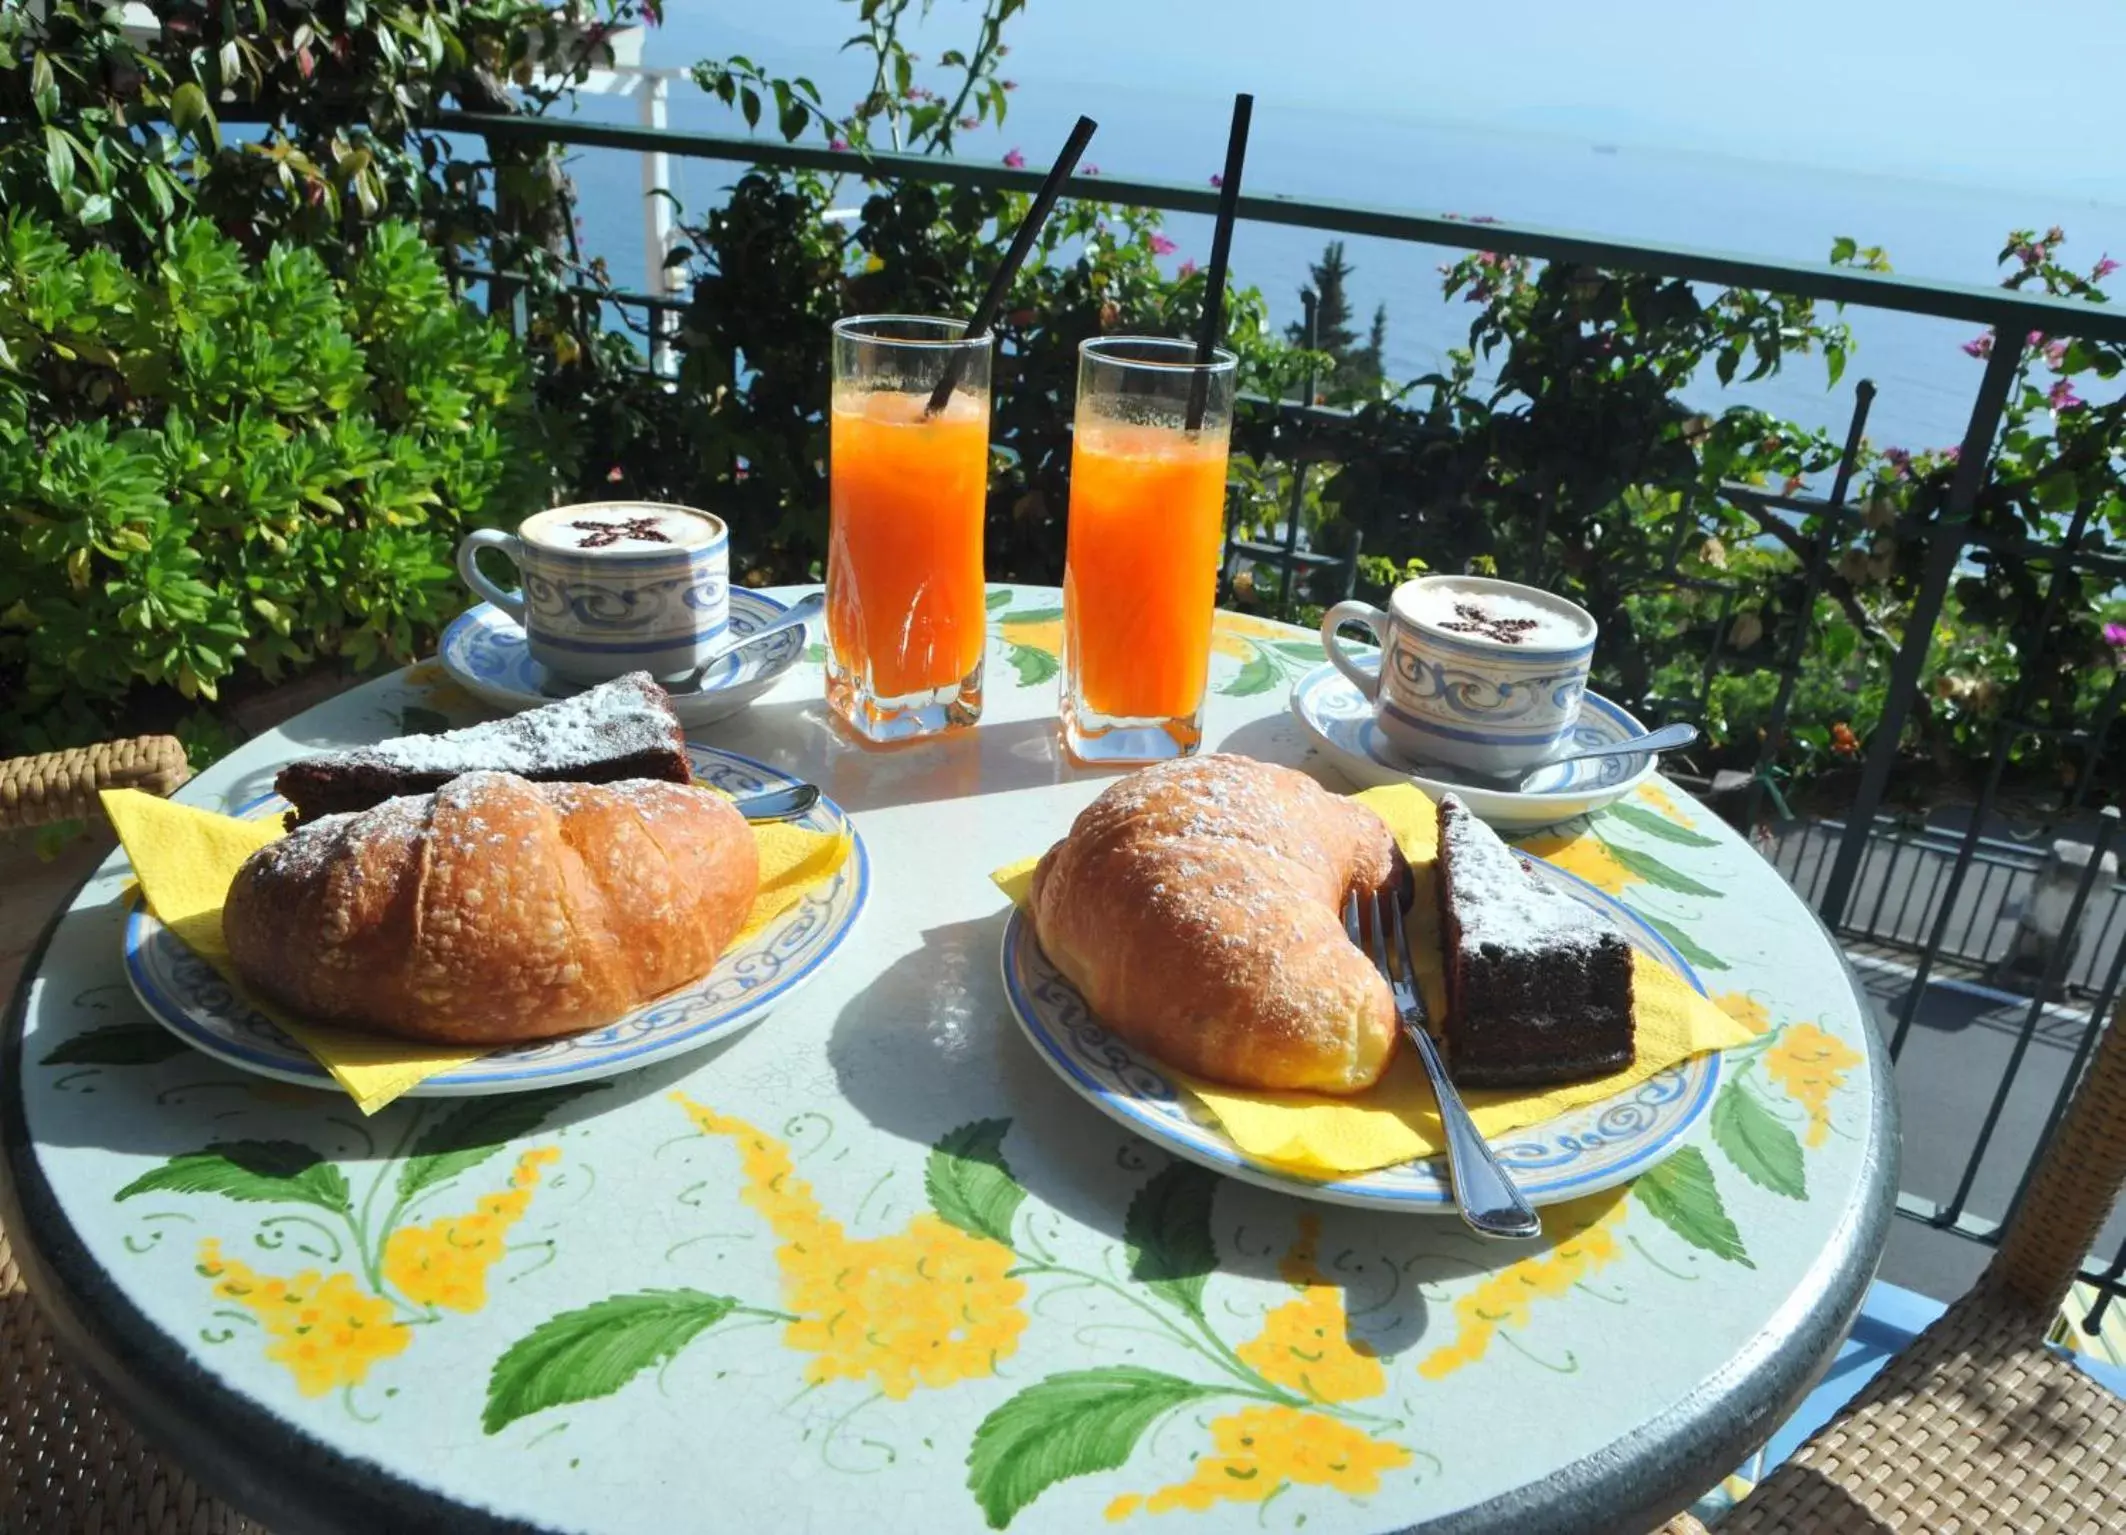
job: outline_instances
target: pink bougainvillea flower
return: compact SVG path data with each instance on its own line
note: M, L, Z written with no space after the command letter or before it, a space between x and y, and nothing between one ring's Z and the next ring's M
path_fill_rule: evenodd
M830 140L829 147L831 151L839 152L846 151L849 147L848 142L840 137L836 137Z
M1177 276L1186 277L1193 275L1199 270L1198 265L1193 259L1184 259L1177 269Z
M2122 652L2126 652L2126 623L2105 623L2102 633L2106 643Z
M1222 188L1223 182L1222 174L1213 173L1209 179L1209 184L1214 188Z
M2062 378L2054 384L2047 397L2049 405L2054 412L2060 412L2080 407L2085 403L2074 391L2071 380Z
M2068 342L2057 340L2048 344L2045 349L2045 355L2048 363L2052 368L2057 369L2063 366L2068 348Z
M2036 265L2041 259L2043 254L2040 248L2031 244L2019 244L2014 249L2013 254L2026 266Z
M1961 348L1965 354L1974 358L1984 358L1990 356L1993 344L1993 336L1990 331L1963 344Z
M1476 215L1470 217L1469 221L1478 224L1495 224L1499 222L1497 217L1489 215Z
M1014 146L1003 158L1003 164L1008 168L1016 169L1025 167L1025 158L1020 150Z
M958 126L964 131L972 131L979 127L979 119L974 117L963 117L958 120Z
M2092 280L2100 282L2119 269L2121 263L2110 257L2107 252L2098 262L2092 272Z
M2047 339L2042 331L2033 330L2026 334L2025 346L2035 348L2045 345Z
M1890 447L1883 450L1883 458L1889 463L1896 474L1901 477L1908 475L1910 471L1911 456L1908 451L1897 447Z
M1096 176L1100 174L1100 167L1096 164L1088 162L1081 166L1081 174L1088 176Z
M1172 240L1161 234L1154 233L1150 237L1150 249L1155 256L1164 256L1173 254L1178 248L1177 244Z
M1005 79L1000 82L1001 89L1007 92L1014 92L1018 87L1018 82L1009 79Z
M1946 462L1954 464L1960 461L1960 446L1952 445L1941 449L1941 455Z

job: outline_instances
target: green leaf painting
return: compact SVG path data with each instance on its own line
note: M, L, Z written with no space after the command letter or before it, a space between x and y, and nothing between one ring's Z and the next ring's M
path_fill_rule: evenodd
M1217 1256L1209 1219L1218 1176L1194 1164L1175 1162L1149 1181L1134 1195L1125 1217L1124 1234L1132 1277L1193 1315L1200 1317L1206 1276L1216 1268Z
M992 1529L1001 1529L1044 1491L1064 1479L1123 1466L1146 1430L1164 1414L1192 1401L1216 1394L1218 1389L1136 1366L1112 1366L1054 1375L1018 1393L989 1414L977 1428L968 1458L968 1484Z
M447 731L452 727L447 716L436 710L409 704L398 711L399 726L402 733L415 734L432 734Z
M818 665L824 665L827 659L827 647L822 643L814 643L806 647L802 658L807 664Z
M994 613L1009 605L1013 598L1012 588L999 588L988 592L985 600L987 612Z
M988 1119L963 1125L941 1138L930 1154L925 1173L925 1189L932 1206L941 1218L973 1236L986 1238L1007 1247L1011 1246L1013 1219L1026 1194L1013 1177L1000 1149L1010 1125L1009 1119Z
M1620 865L1645 882L1670 891L1704 897L1718 897L1722 893L1685 875L1648 853L1604 839L1604 845Z
M1807 1197L1803 1151L1796 1135L1745 1087L1745 1079L1738 1075L1723 1088L1714 1105L1710 1122L1714 1141L1746 1178L1761 1187L1795 1200Z
M397 1192L402 1202L480 1164L511 1142L539 1128L557 1107L589 1091L604 1091L605 1083L571 1085L520 1094L506 1094L472 1099L420 1133L398 1175Z
M1639 1178L1630 1187L1641 1204L1685 1241L1728 1261L1754 1268L1735 1226L1725 1210L1710 1167L1701 1150L1687 1146Z
M1637 916L1659 933L1693 966L1716 970L1730 969L1728 963L1702 946L1674 924L1641 911Z
M1065 611L1059 606L1042 608L1026 609L1003 614L998 622L1011 625L1047 623L1062 620Z
M339 1169L311 1148L288 1141L244 1141L218 1143L173 1158L130 1183L115 1196L119 1201L152 1192L217 1194L238 1201L307 1203L343 1215L350 1211L348 1184Z
M1325 661L1325 654L1318 640L1293 641L1280 640L1269 642L1274 649L1298 661L1311 664Z
M1060 669L1058 659L1048 652L1028 645L1013 643L1008 649L1008 659L1015 669L1019 686L1035 686L1054 678Z
M1256 647L1250 659L1232 680L1219 689L1220 693L1229 696L1250 696L1268 691L1279 683L1283 674L1274 659Z
M88 1066L151 1065L184 1053L190 1048L169 1031L154 1023L132 1023L95 1028L61 1042L40 1059L43 1065Z
M510 1346L491 1369L482 1424L487 1434L495 1434L510 1423L546 1408L610 1395L643 1370L669 1361L697 1336L739 1307L735 1298L686 1289L621 1294L553 1317Z
M1620 801L1607 807L1602 814L1618 819L1637 830L1655 838L1681 846L1704 848L1718 846L1716 839L1705 836L1651 809L1625 801Z

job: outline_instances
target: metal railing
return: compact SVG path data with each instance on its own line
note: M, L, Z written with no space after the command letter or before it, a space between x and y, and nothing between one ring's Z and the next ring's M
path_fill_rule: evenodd
M2012 1029L2012 1051L1950 1199L1900 1196L1901 1213L1980 1242L1998 1241L1999 1223L1970 1213L1969 1200L2041 1021L2054 1020L2070 980L2089 1004L2066 1044L2072 1055L2031 1153L2047 1141L2119 992L2126 947L2126 886L2100 877L2104 849L2116 841L2117 809L2088 817L2088 788L2126 694L2124 674L2091 719L2068 723L2027 719L2030 687L2054 617L2075 573L2126 579L2126 558L2084 547L2092 508L2085 502L2057 545L2007 539L1970 524L2028 336L2126 343L2126 305L2107 308L2020 291L1666 245L1634 243L1557 230L1256 193L1238 199L1239 219L1464 250L1484 250L1967 322L1991 328L1997 337L1971 407L1943 516L1925 525L1926 565L1891 667L1884 714L1871 735L1853 802L1844 818L1788 828L1776 856L1829 926L1853 942L1884 944L1916 957L1890 1027L1892 1054L1903 1053L1939 960L1984 968L1997 962L2010 901L2025 898L2037 864L2024 848L1991 835L2011 746L2018 735L2040 730L2078 739L2084 755L2076 789L2051 820L2092 823L2096 849L2072 895L2068 926L2085 938L2071 974L2065 948L2053 951ZM2019 633L2023 680L1994 741L1985 779L1964 829L1912 829L1880 816L1907 718L1953 578L1970 551L1992 548L2051 566L2043 607ZM744 137L536 117L442 112L433 126L498 142L551 144L1026 193L1038 189L1040 172L950 159L829 149ZM1723 487L1722 496L1759 518L1816 518L1828 529L1858 515L1846 503L1874 386L1862 382L1836 481L1827 497L1769 495L1750 486ZM1070 180L1066 195L1190 214L1215 214L1219 194L1204 188L1084 174ZM1757 824L1806 652L1808 624L1800 623L1777 669L1781 680L1742 819ZM1281 540L1228 551L1282 570L1279 608L1288 611L1300 574L1344 562L1298 549L1296 507ZM2126 1244L2113 1259L2084 1266L2104 1305L2126 1288ZM664 314L684 306L669 293L599 292L600 297ZM1804 567L1810 609L1824 585L1828 533L1817 537ZM1311 407L1284 406L1278 424L1303 441ZM1720 659L1715 649L1704 669L1708 687ZM1925 894L1892 885L1926 878Z

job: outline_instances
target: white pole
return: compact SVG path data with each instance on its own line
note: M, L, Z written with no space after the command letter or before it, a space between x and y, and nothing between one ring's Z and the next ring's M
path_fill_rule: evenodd
M664 262L673 245L675 223L670 191L670 156L660 149L642 153L643 206L647 293L664 298L675 291ZM667 126L668 80L662 71L644 71L637 89L639 122L644 128L661 130ZM658 310L651 314L651 367L659 375L669 375L677 371L669 339L673 329L668 314Z

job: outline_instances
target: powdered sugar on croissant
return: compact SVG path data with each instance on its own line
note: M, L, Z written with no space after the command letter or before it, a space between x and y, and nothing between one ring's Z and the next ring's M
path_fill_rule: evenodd
M1238 756L1213 755L1150 767L1115 783L1078 817L1069 835L1043 858L1035 873L1030 910L1043 950L1079 990L1101 1022L1129 1042L1184 1071L1234 1086L1350 1093L1373 1084L1393 1054L1398 1026L1386 983L1345 935L1340 908L1348 892L1367 894L1402 877L1401 858L1388 827L1366 807L1327 792L1302 773Z
M239 870L223 909L224 936L244 982L299 1020L450 1043L492 1044L550 1037L604 1024L709 970L750 911L758 881L758 850L742 817L714 792L665 782L535 784L507 773L474 773L455 779L433 794L398 798L358 813L326 816L255 852Z

